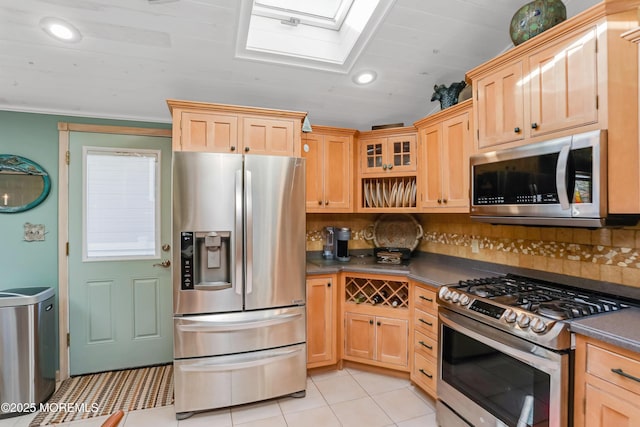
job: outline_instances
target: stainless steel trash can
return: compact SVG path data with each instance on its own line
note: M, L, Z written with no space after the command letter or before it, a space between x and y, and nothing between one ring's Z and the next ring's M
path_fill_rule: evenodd
M57 320L56 316L54 290L48 287L0 289L0 403L5 403L0 410L0 418L18 415L22 412L33 412L28 405L33 404L36 408L50 397L55 389L56 349L55 327Z

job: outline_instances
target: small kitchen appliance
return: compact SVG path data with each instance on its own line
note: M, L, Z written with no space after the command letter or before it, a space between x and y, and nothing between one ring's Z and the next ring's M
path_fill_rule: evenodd
M335 243L335 234L334 227L330 226L326 226L328 227L324 227L323 232L324 240L322 256L325 259L334 259Z
M440 288L437 295L439 307L439 360L437 417L439 425L510 426L554 426L565 427L571 425L573 369L569 320L600 313L628 308L632 303L620 297L522 276L508 274L503 276L467 280Z
M638 215L609 214L607 210L607 130L599 130L566 136L524 146L475 155L470 158L471 191L471 219L475 221L504 224L586 227L601 227L609 225L632 225L638 222Z
M348 243L351 237L351 232L350 228L343 227L335 229L335 237L336 241L335 248L335 257L338 261L347 262L350 260L350 256L348 247Z

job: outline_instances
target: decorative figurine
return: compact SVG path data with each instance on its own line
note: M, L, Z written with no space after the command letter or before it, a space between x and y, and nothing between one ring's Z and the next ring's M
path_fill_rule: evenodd
M444 109L458 103L458 97L461 91L465 88L466 84L467 83L464 81L452 83L448 88L444 85L435 85L434 88L435 92L432 96L431 101L439 100L441 105L441 109Z

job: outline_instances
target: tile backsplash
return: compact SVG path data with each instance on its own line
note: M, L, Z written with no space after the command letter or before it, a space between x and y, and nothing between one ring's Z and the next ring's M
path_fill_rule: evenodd
M424 235L417 250L540 270L621 284L640 288L640 227L609 228L593 230L577 228L535 227L473 223L466 214L417 214L413 215L424 228ZM322 231L323 226L349 227L353 230L349 249L364 249L373 248L373 242L364 238L364 230L373 226L379 215L373 214L307 214L307 251L321 251L323 242Z

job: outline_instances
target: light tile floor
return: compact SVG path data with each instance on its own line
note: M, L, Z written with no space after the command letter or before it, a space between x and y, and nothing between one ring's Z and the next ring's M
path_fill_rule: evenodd
M350 368L344 370L327 372L310 376L307 381L306 397L297 399L289 397L224 409L199 413L185 420L176 421L173 406L169 406L126 413L120 427L299 427L385 427L389 426L408 427L436 427L434 402L425 394L413 386L406 380ZM36 414L0 420L0 427L27 427ZM60 425L59 427L99 427L106 417L102 417Z

